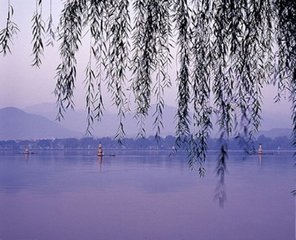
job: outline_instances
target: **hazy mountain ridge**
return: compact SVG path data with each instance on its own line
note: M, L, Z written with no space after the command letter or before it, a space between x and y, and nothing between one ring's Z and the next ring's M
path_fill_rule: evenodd
M290 137L292 133L292 129L288 128L272 128L274 129L259 131L258 135L263 135L265 136L273 139L277 137Z
M107 110L105 110L101 121L95 121L92 126L92 132L93 136L100 137L106 137L104 136L115 137L117 129L119 125L119 120L116 113L113 113ZM86 116L86 111L82 110L75 110L69 109L65 114L64 118L59 123L63 126L68 128L72 130L74 129L80 132L85 133L87 124ZM161 136L174 135L175 133L175 127L176 123L175 120L176 108L168 106L165 106L165 108L163 111L163 121L164 127L161 131ZM28 106L25 110L32 113L41 115L53 120L56 118L57 110L55 104L45 103L47 104L40 104L29 107ZM123 120L124 128L127 137L136 137L138 133L137 121L134 117L134 113L131 111L125 113L126 115L125 119ZM154 110L155 110L153 105L149 110L149 114L145 121L146 136L155 135L155 131L153 128L154 117L153 116Z
M28 139L53 138L78 137L83 136L78 132L72 131L67 129L63 127L57 123L50 120L42 116L35 114L27 113L17 108L11 107L0 109L0 140L12 140L19 139L17 140Z
M0 109L0 140L17 139L59 138L80 137L85 137L86 125L86 115L85 111L79 110L73 110L69 109L66 113L64 119L59 122L55 120L57 112L56 107L54 103L50 103L46 104L40 104L25 108L25 112L17 108L12 108L12 107ZM105 112L101 122L94 122L92 132L94 137L114 137L119 123L118 120L117 114L106 111ZM288 122L286 117L282 117L283 121L277 121L272 118L264 118L263 126L275 126L274 129L259 131L258 136L263 135L270 138L285 136L289 137L291 134L291 130L288 125L284 121ZM166 106L163 112L163 118L164 128L161 132L161 136L175 135L175 131L176 119L175 121L176 107ZM133 137L137 136L138 130L137 122L132 112L127 112L124 121L124 127L127 137ZM153 118L154 106L152 106L145 123L146 131L146 136L151 136L155 135L155 131L153 128ZM265 124L267 120L269 124ZM214 133L212 137L216 137Z
M257 136L264 135L267 137L290 136L291 134L291 122L289 112L285 115L281 114L280 119L277 114L271 113L265 110L262 117L262 123ZM101 122L94 122L93 129L93 135L100 137L106 136L113 137L115 136L118 125L118 118L116 114L106 110L104 114ZM66 113L64 118L60 123L63 127L85 133L86 128L86 112L83 110L74 110L69 109ZM176 121L175 117L177 110L175 107L169 106L166 105L163 112L163 121L164 127L161 131L161 136L175 135L175 131ZM52 120L56 118L57 111L55 103L47 103L45 104L39 104L26 108L26 111L44 116ZM124 121L124 127L127 137L135 137L138 132L137 122L132 112L127 112ZM149 118L148 116L145 123L146 129L146 135L148 136L155 135L155 131L153 128L153 120L154 106L151 106L149 113ZM213 130L212 136L214 137L219 135L215 134L215 130Z

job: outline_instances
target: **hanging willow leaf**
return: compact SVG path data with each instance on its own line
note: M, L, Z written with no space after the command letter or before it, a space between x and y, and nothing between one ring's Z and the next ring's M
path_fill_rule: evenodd
M11 51L9 43L12 43L13 41L14 36L16 35L19 30L18 26L12 20L12 19L14 12L13 6L10 4L10 0L8 3L8 10L7 15L6 24L5 28L0 31L0 53L3 53L4 57L8 52L11 53Z
M102 91L102 84L103 60L105 55L104 51L106 38L101 30L107 22L107 10L108 8L107 1L91 0L88 6L88 10L86 16L86 21L84 25L86 25L86 27L89 22L90 36L90 44L89 61L86 70L86 76L85 83L87 91L86 92L86 98L87 120L87 133L91 135L91 130L94 120L100 121L103 115L104 106L103 102Z
M290 90L291 88L290 100L292 103L292 114L291 116L293 125L292 132L293 130L292 139L292 143L295 148L296 146L296 95L295 97L296 89L296 63L294 69L293 73L293 77L290 82ZM293 154L296 155L296 153Z
M204 175L204 169L203 165L206 159L207 151L207 143L212 127L211 114L212 116L212 109L210 101L211 85L211 72L208 70L212 63L211 42L211 30L210 26L213 20L211 12L211 8L210 1L197 1L194 7L192 20L193 20L192 52L192 62L194 63L192 73L193 105L194 109L193 120L194 127L191 146L189 153L189 164L192 168L196 162L198 162L200 175Z
M139 135L143 137L145 134L144 120L148 114L148 110L150 106L151 96L152 74L156 67L157 59L157 34L158 30L157 17L157 11L156 2L152 0L145 1L141 0L137 0L134 2L135 22L133 40L134 47L133 52L133 74L136 76L132 84L132 88L135 96L135 100L137 105L136 116L138 121L139 129Z
M252 142L254 135L258 130L261 118L261 108L262 102L260 89L265 80L265 69L268 68L268 61L270 53L268 48L265 49L268 51L262 51L262 46L269 40L264 40L266 36L271 34L271 32L262 27L268 21L268 17L264 17L263 20L258 16L257 2L253 1L247 2L242 1L238 4L234 5L235 11L235 28L230 30L239 34L232 34L231 42L235 42L235 47L232 47L231 56L233 60L231 65L233 77L235 79L240 79L235 84L236 94L235 101L237 104L236 109L238 110L239 120L238 135L244 145L245 150L249 151L250 147L248 143ZM267 12L261 7L261 15L263 15ZM236 28L242 29L239 32ZM263 28L267 32L262 32ZM245 6L242 9L241 6Z
M82 19L83 12L86 7L85 2L81 1L70 1L70 0L65 3L63 11L60 19L59 34L59 40L61 41L60 52L61 63L57 66L57 76L56 74L57 81L55 91L57 98L58 116L56 118L60 120L63 116L64 111L68 108L74 108L73 95L73 91L75 86L76 74L76 62L75 54L78 50L81 42L82 23Z
M90 134L91 136L92 130L92 125L94 121L93 106L95 99L96 94L95 91L95 85L94 87L95 82L96 81L94 81L96 77L95 73L93 69L92 62L92 56L90 53L90 58L87 66L86 71L85 85L87 94L86 95L86 101L87 121L87 125L86 134Z
M55 40L56 39L56 35L54 29L53 23L52 8L52 0L50 0L50 14L47 25L46 31L47 35L47 39L46 46L52 46L53 48Z
M36 9L33 16L32 21L32 40L33 46L32 50L33 56L33 61L32 66L38 67L39 68L42 62L41 60L41 56L42 56L44 51L43 40L43 35L45 31L44 23L42 19L42 2L41 0L37 0L36 3Z
M231 50L229 45L231 33L230 23L233 9L231 5L231 0L225 1L216 1L215 9L214 26L213 33L215 37L213 49L214 50L213 63L214 77L213 81L213 85L214 101L216 109L215 109L218 114L218 122L221 133L221 138L228 137L232 133L233 129L233 116L234 112L233 105L233 98L234 80L231 74L232 69L229 65L230 60L230 52Z
M217 123L219 127L220 135L220 155L224 157L224 150L227 149L227 140L233 132L235 115L234 108L234 83L235 81L232 74L231 59L231 54L234 48L235 43L230 44L231 40L232 30L233 25L232 24L232 16L234 15L235 9L233 5L233 1L229 0L224 1L216 0L213 5L214 16L213 31L214 38L213 43L213 58L212 62L213 76L213 81L214 107L214 111L217 115ZM220 162L220 158L218 158L218 163Z
M162 128L164 127L162 118L164 107L164 99L165 89L171 87L171 82L170 77L168 73L168 69L171 62L172 57L169 50L171 46L170 41L172 34L172 28L171 23L170 10L172 6L172 2L169 0L165 0L163 1L155 2L154 5L156 15L154 20L157 26L155 30L156 44L156 54L157 52L156 61L156 79L153 89L154 96L156 97L156 101L155 110L153 114L154 120L153 127L156 131L155 136L156 140L159 141Z
M278 13L277 37L279 48L279 60L278 64L279 66L277 74L278 83L279 89L289 89L289 99L292 105L291 110L292 114L291 115L293 127L292 142L293 145L296 146L296 99L295 95L296 89L296 13L296 2L291 0L277 0L276 3L277 15Z
M125 92L125 86L127 78L126 76L128 67L129 56L128 52L130 47L129 42L130 22L129 9L129 1L125 0L117 0L112 7L113 11L109 15L109 22L108 26L107 37L109 41L108 49L109 49L108 53L107 65L108 63L107 71L108 89L111 94L113 104L117 107L119 122L115 138L120 141L125 137L125 132L123 126L123 119L125 118L125 114L127 110L126 104L127 100Z
M176 134L177 138L176 142L178 146L187 141L190 134L189 123L190 122L189 115L189 110L190 92L189 88L190 84L190 74L189 70L190 56L190 38L191 40L190 31L190 25L189 8L186 0L176 0L174 3L175 14L174 15L174 19L178 33L178 38L177 38L179 49L178 53L180 68L177 74L178 90L178 98L177 123Z

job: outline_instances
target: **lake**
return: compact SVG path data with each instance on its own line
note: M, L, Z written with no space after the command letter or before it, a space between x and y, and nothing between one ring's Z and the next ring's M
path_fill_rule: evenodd
M50 240L54 239L89 240L93 239L112 240L189 240L193 239L210 240L292 240L296 240L296 203L291 191L296 188L294 161L292 154L280 152L270 155L263 155L261 159L256 155L245 157L239 152L230 153L227 162L227 171L223 180L215 173L217 154L210 153L206 165L206 174L202 179L196 170L192 170L188 166L185 154L178 154L171 156L167 151L117 151L115 156L98 158L95 151L84 151L60 152L43 151L26 157L22 154L0 153L0 240Z

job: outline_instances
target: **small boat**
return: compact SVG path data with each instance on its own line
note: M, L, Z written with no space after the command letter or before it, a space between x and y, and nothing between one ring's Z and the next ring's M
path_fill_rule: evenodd
M27 155L32 154L33 154L35 153L31 151L27 148L25 148L25 151L24 149L23 154Z
M114 154L103 154L103 156L112 156L110 157L115 156L117 155Z

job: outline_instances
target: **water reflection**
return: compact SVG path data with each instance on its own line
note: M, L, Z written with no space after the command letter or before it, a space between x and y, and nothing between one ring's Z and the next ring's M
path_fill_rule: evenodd
M88 154L75 152L71 154L59 153L52 155L47 153L30 156L30 164L25 164L23 155L7 156L0 156L0 239L71 239L75 240L86 239L127 239L131 240L142 239L198 239L209 240L216 239L241 240L258 239L263 240L296 239L296 200L288 194L294 175L292 168L292 160L282 155L277 159L264 154L264 167L258 167L258 156L251 154L247 160L242 160L242 154L230 155L226 162L226 156L210 155L205 167L207 172L204 178L198 179L198 172L190 171L183 156L177 155L169 159L166 152L162 155L139 152L135 154L128 152L117 154L115 158L97 157L95 152ZM216 206L225 207L221 212ZM103 171L104 175L97 173Z
M215 190L214 199L218 200L219 204L219 206L223 208L226 200L225 180L226 166L226 161L228 158L228 156L227 145L223 144L221 144L220 148L220 152L218 156L217 162L216 173L219 179Z
M262 154L258 154L258 162L261 167L262 164Z
M226 200L226 196L225 179L225 172L221 173L220 173L218 182L216 188L215 187L214 199L218 201L220 207L223 208Z
M28 162L29 158L29 154L23 154L25 161Z
M97 161L99 168L99 172L102 172L103 156L101 154L99 157L98 155Z

